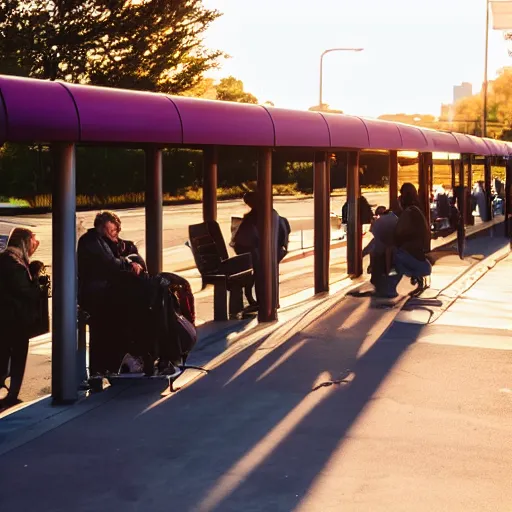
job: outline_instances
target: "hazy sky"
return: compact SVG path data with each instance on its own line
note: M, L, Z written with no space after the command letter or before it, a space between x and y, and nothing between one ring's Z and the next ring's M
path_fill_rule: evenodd
M244 81L246 90L256 95L261 102L269 100L279 107L305 109L318 104L319 74L319 57L323 50L334 47L364 47L361 53L331 53L324 58L324 102L347 113L371 116L397 112L439 114L441 103L451 103L454 85L464 81L471 82L475 91L480 89L483 78L485 29L485 0L203 0L207 8L215 8L225 14L213 24L206 37L207 46L226 51L232 58L223 62L222 68L211 76L218 78L232 74ZM502 33L490 30L489 77L493 77L498 68L512 64Z

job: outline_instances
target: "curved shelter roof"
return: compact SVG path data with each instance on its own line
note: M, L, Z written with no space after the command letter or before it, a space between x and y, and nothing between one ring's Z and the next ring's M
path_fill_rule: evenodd
M453 133L453 135L458 141L461 153L466 153L475 154L479 155L486 156L491 154L488 146L481 138L470 135L457 133Z
M508 148L506 143L502 141L497 140L488 138L482 138L483 142L486 144L489 149L489 154L496 156L508 156Z
M149 144L199 146L211 145L326 149L372 149L440 152L503 156L512 154L512 146L504 142L406 125L399 123L342 115L271 108L261 106L169 96L161 94L77 85L15 77L0 76L0 144L7 142L66 142L108 144Z

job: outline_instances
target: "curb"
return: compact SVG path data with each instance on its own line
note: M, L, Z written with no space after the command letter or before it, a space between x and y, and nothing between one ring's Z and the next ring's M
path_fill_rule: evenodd
M404 311L413 311L420 308L427 308L431 314L429 320L424 324L432 324L438 320L458 299L470 289L492 269L499 263L508 257L512 252L512 244L509 244L475 264L468 268L468 270L455 279L446 287L438 292L437 296L430 298L415 297L408 300L404 307ZM434 301L442 302L438 306Z
M290 253L281 261L280 265L295 261L310 256L314 254L314 248L310 248L312 249L297 250L292 253ZM172 271L176 273L189 271L197 268L195 264L191 264L184 267L179 268ZM337 241L331 244L330 249L335 249L343 247L347 244L346 240L341 241Z

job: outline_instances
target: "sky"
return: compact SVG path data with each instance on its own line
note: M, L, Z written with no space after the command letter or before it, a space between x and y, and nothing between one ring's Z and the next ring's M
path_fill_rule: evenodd
M227 52L232 57L222 61L222 67L208 75L218 79L231 75L243 80L246 91L253 93L261 102L272 101L276 107L306 109L319 103L319 63L321 53L326 49L336 47L361 47L365 50L359 53L337 52L329 54L324 58L323 87L323 102L346 113L372 117L390 113L427 114L439 115L441 103L452 103L453 86L464 81L472 83L474 92L480 90L483 79L484 65L486 0L202 0L206 7L219 10L224 15L212 24L205 36L205 46ZM494 78L498 69L512 64L502 32L491 30L489 40L489 79Z

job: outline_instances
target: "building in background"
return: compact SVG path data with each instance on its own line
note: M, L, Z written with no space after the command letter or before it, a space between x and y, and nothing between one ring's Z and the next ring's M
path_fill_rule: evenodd
M473 94L472 88L472 84L467 82L462 82L461 85L455 85L453 88L453 104L457 103L461 99L472 96Z

